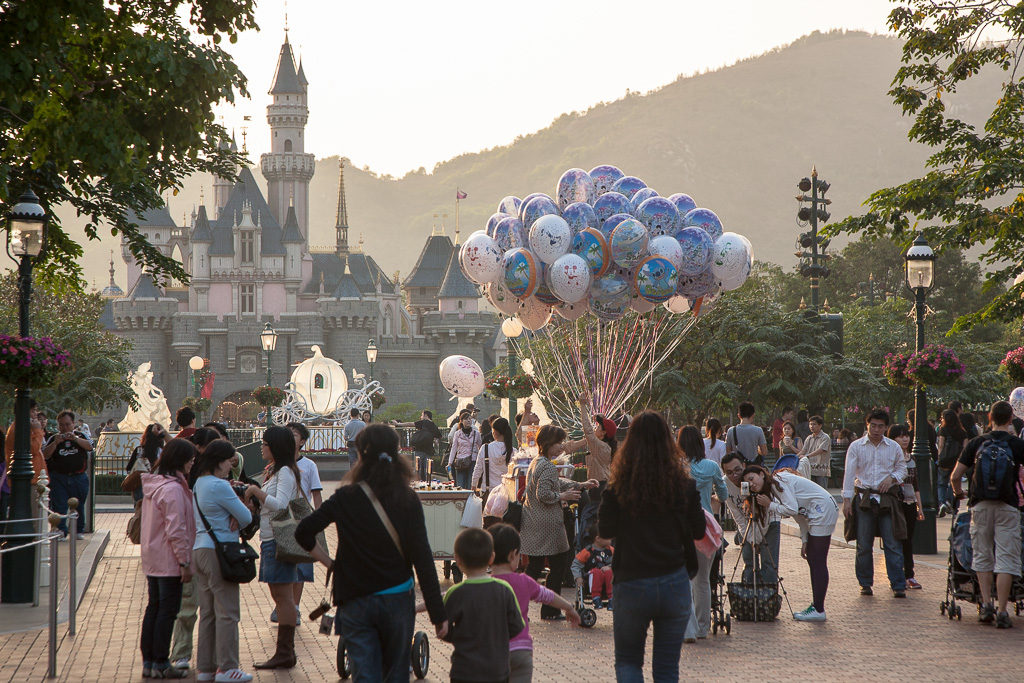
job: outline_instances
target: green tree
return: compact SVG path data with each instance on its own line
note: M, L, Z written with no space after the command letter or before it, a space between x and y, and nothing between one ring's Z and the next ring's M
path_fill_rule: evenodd
M32 389L33 398L51 410L69 409L95 414L108 407L134 403L135 398L127 376L132 367L129 357L131 342L107 331L99 321L105 302L99 295L77 292L61 293L37 287L34 291L31 306L33 336L50 336L70 354L71 366L52 387ZM0 329L18 329L18 290L15 276L9 274L0 279ZM9 415L13 413L14 391L0 392L0 414Z
M49 243L39 275L61 285L82 289L81 248L69 227L61 225L51 208L65 202L76 209L87 239L97 239L102 225L123 236L136 260L159 278L188 279L181 264L152 247L131 221L134 214L161 205L161 192L179 188L184 178L200 171L230 177L243 158L225 145L226 133L214 120L213 106L232 101L236 90L245 96L245 77L219 44L225 36L233 42L240 31L254 27L254 0L47 0L6 0L0 4L0 209L4 210L30 185L50 212Z
M993 269L985 273L985 291L991 298L978 310L960 315L954 326L959 330L983 321L1019 319L1024 313L1024 283L1002 289L1024 272L1024 191L1024 69L1020 69L1024 34L1024 3L1001 0L976 0L966 3L905 0L889 14L888 26L905 41L901 62L889 93L903 114L914 117L908 138L933 148L922 177L874 192L867 201L868 213L846 219L832 227L831 232L863 233L871 237L888 237L905 246L919 227L931 244L941 250L983 246L982 262ZM993 84L1001 80L991 108L981 126L957 115L957 110L946 105L955 102L961 88L976 81ZM972 93L975 103L984 96Z

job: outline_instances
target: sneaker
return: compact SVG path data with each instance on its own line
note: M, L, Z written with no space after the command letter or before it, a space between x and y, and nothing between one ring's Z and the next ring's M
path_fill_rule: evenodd
M949 512L949 508L946 503L942 503L939 507L937 511L937 517L942 518L946 516Z
M251 674L245 672L238 668L235 668L228 671L218 671L214 680L217 683L245 683L249 681L252 681L253 677Z
M181 679L188 676L188 672L184 669L179 669L168 665L163 667L155 666L152 670L152 678L157 679Z
M872 596L873 592L871 586L861 586L860 591L860 595L865 596Z
M85 534L83 533L79 533L77 534L76 535L76 539L79 540L85 540Z
M894 598L906 598L906 592L905 590L893 589L893 594Z
M152 678L152 672L153 666L151 662L143 662L142 677L145 678Z
M217 674L217 672L198 672L196 676L196 680L202 682L207 682L214 681Z
M612 600L613 599L609 598L604 608L610 611L613 610L613 605Z
M602 608L602 601L600 596L595 596L593 599L593 607L596 611L597 610Z
M989 603L979 606L979 614L978 621L982 623L990 623L994 621L996 613L994 605Z
M997 614L995 621L996 628L1001 629L1007 629L1012 628L1013 625L1010 617L1008 613L1004 611Z
M690 636L684 638L684 643L691 644L696 643L696 637L692 636Z
M171 667L177 669L188 670L190 665L190 660L187 658L180 658L171 663Z
M278 623L278 614L275 606L270 615L270 622L274 623Z
M914 578L908 578L906 582L909 589L922 589L922 585Z
M794 619L798 621L811 622L822 622L826 621L826 616L824 612L818 612L812 605L802 611L794 614Z

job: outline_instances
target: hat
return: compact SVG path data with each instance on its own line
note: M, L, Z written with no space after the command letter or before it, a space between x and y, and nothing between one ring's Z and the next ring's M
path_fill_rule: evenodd
M601 421L601 425L604 431L607 438L614 438L617 430L616 424L611 420L607 418L603 418Z

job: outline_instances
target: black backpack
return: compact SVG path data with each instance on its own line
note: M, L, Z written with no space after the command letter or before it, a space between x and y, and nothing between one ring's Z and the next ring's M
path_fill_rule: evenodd
M963 447L964 442L947 437L942 450L939 454L937 464L940 469L952 469L955 467Z
M977 500L1002 500L1009 495L1013 495L1015 484L1018 478L1018 468L1013 459L1013 454L1008 440L989 436L983 442L979 447L976 455L972 485L972 493Z

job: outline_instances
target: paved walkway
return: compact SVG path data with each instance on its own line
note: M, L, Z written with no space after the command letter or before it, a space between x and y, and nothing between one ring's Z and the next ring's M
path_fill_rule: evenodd
M925 590L910 592L907 600L895 600L885 588L883 559L876 554L876 594L870 598L859 597L853 573L854 550L835 546L829 551L832 580L827 607L830 620L824 625L794 623L785 604L779 620L768 624L734 623L731 636L720 635L683 648L681 671L683 680L837 680L858 677L894 681L944 679L1021 681L1018 653L1024 651L1024 618L1015 619L1015 629L1003 632L976 623L974 606L964 605L964 622L951 622L939 615L938 605L944 594L946 560L939 556L923 557L918 574ZM124 681L141 679L137 640L147 591L139 567L138 549L123 537L127 514L98 515L98 526L110 529L112 538L79 611L79 633L73 640L62 635L58 659L60 681ZM608 681L613 679L612 614L599 610L597 624L591 631L538 621L535 610L531 628L536 644L535 681ZM308 622L297 631L298 667L286 672L257 672L256 681L337 681L335 665L337 638L320 635L315 625ZM273 652L275 628L266 621L272 605L266 588L256 582L242 587L241 660L245 669ZM0 635L0 681L42 681L46 666L46 631ZM781 569L793 609L802 609L811 600L806 565L799 557L799 540L783 535ZM435 639L424 615L418 616L418 628L429 632L432 658L428 681L446 681L450 646ZM319 586L303 596L303 611L309 613L324 592ZM730 575L737 553L731 548L725 562L726 577ZM940 535L949 527L944 520L940 522ZM317 577L322 587L323 573L318 566Z

